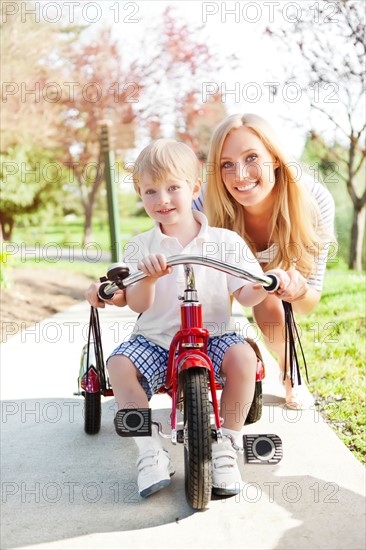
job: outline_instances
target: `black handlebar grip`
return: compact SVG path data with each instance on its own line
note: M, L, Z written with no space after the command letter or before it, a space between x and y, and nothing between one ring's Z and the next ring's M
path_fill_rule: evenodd
M103 289L110 285L110 282L105 282L101 284L98 290L98 295L100 299L104 301L113 298L114 294L106 294Z
M272 283L268 286L264 287L266 291L271 292L271 291L275 291L279 288L280 284L279 280L276 275L270 274L266 274L266 276L272 280Z

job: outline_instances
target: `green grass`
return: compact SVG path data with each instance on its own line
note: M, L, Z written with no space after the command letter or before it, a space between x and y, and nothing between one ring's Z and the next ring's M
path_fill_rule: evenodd
M365 320L365 275L353 272L331 270L326 275L322 299L315 311L305 317L297 316L298 325L301 329L301 341L304 349L309 372L310 388L317 401L318 408L324 417L332 426L340 438L362 463L366 461L365 423L366 419L365 404L365 345L366 341Z
M16 227L13 233L12 242L19 245L24 244L31 246L38 242L41 247L52 242L61 247L68 246L71 242L75 248L82 248L83 234L83 221L81 218L73 221L67 221L43 227ZM145 216L130 216L123 220L120 227L120 235L122 247L132 235L148 230L153 227L153 221L149 218ZM100 249L106 251L110 250L110 245L109 228L106 222L93 223L93 242L97 244Z

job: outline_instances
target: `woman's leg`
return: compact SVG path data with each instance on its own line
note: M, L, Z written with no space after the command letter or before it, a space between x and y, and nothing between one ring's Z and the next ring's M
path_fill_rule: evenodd
M276 296L268 295L265 300L253 308L253 312L255 320L262 332L267 347L276 354L280 369L282 380L284 376L285 364L285 319L283 307L281 301ZM301 408L301 404L291 383L289 376L289 366L287 366L287 374L285 381L286 403L294 408Z

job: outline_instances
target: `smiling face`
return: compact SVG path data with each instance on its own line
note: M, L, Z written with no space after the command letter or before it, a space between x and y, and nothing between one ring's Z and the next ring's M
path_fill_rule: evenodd
M243 126L232 130L225 139L221 153L220 164L221 176L227 190L234 199L245 208L260 206L271 206L274 200L275 170L278 166L278 162L274 159L259 137L247 127Z
M144 207L148 215L157 222L161 224L163 232L167 232L175 226L183 225L193 219L192 208L192 199L198 196L200 189L199 181L197 184L191 184L185 180L169 175L162 181L157 182L147 173L141 177L140 188L140 193Z

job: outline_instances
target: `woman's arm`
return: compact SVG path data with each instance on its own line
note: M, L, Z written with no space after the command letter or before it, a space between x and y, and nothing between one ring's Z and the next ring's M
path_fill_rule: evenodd
M280 289L276 294L281 300L292 303L293 310L301 314L306 314L311 312L318 304L321 296L320 292L311 286L308 285L307 281L297 270L292 268L286 272L290 281L286 289L282 290Z
M106 303L110 305L115 305L119 307L123 307L126 305L125 290L118 290L114 295L112 299L105 301L100 300L98 293L99 288L102 283L92 283L85 293L85 297L88 302L92 306L96 308L105 308Z

